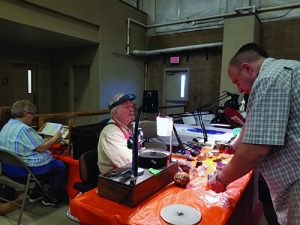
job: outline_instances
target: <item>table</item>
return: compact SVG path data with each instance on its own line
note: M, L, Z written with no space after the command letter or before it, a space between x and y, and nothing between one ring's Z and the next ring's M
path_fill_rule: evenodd
M183 143L187 143L195 138L197 138L202 139L202 143L203 141L203 135L201 130L201 127L196 125L178 124L174 123L175 127L177 131L178 135ZM222 128L213 127L209 125L206 126L206 127L208 139L207 143L213 145L215 144L215 141L229 141L233 136L233 131L232 129ZM168 145L170 141L170 137L158 137L150 139L153 141L163 143ZM174 146L178 146L178 141L173 131L172 144Z
M207 132L208 139L208 143L213 144L215 144L215 141L229 141L233 136L233 130L229 128L224 128L214 127L206 124L205 128ZM175 124L175 128L176 128L178 134L184 143L185 142L190 141L194 138L203 138L203 136L202 131L200 126L193 125L179 124Z
M202 215L202 220L197 224L202 225L213 225L238 224L242 221L243 225L252 224L251 212L252 198L252 171L246 175L230 184L227 188L226 192L218 194L208 189L206 185L207 181L206 177L201 177L194 178L186 188L181 188L172 183L150 197L134 208L119 204L99 196L97 192L97 188L87 192L73 199L70 203L71 213L83 224L95 225L99 224L104 225L135 225L148 224L155 225L168 224L160 216L160 212L163 207L172 204L183 204L194 207L200 211ZM200 127L180 124L175 124L178 133L184 142L190 141L195 137L201 137L203 133L190 131L189 129L198 128ZM229 140L232 136L232 129L212 128L207 127L207 129L212 129L225 132L221 134L208 134L209 142L214 143L215 140ZM213 160L209 159L205 161L211 168L215 166ZM176 142L176 137L172 140ZM168 139L163 142L167 143ZM251 180L251 185L248 185Z
M79 168L79 160L76 160L71 157L73 156L66 156L62 154L53 154L52 152L53 157L58 160L60 160L67 164L68 168L68 180L66 186L67 191L70 199L74 199L79 192L79 191L73 188L74 183L79 182L81 181L80 177Z
M104 225L109 225L113 224L117 225L136 225L147 224L156 225L167 224L160 216L160 210L165 206L172 204L183 204L194 207L200 211L202 215L202 220L197 224L204 225L226 225L229 219L236 207L251 178L252 174L250 171L250 173L230 184L227 189L226 192L218 194L208 189L206 185L207 180L206 177L200 177L193 179L187 187L188 188L181 188L172 183L144 201L134 209L111 201L98 196L97 188L83 194L73 199L70 203L71 214L78 218L81 223L86 224L95 225L99 224ZM247 221L243 221L243 224L247 224Z

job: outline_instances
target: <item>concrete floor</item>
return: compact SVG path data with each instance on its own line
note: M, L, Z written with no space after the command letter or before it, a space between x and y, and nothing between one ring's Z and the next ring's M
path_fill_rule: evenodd
M66 205L59 207L44 206L39 202L40 203L36 203L28 205L24 211L22 219L22 225L78 225L78 223L73 221L66 216L66 213L70 205ZM15 225L17 222L19 214L20 211L18 209L2 215L0 217L0 224L3 225Z

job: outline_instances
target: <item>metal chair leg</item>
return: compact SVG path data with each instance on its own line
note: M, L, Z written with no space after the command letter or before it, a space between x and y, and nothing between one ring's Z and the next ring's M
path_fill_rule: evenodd
M25 207L26 200L29 187L30 179L31 179L31 175L29 174L28 173L27 182L26 180L26 185L24 193L24 198L23 196L22 204L20 210L20 212L17 225L20 225L21 223L22 218L24 209Z

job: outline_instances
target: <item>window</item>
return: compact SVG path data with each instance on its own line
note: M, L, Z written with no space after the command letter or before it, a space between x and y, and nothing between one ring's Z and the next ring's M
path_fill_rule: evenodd
M185 89L186 75L181 75L180 88L180 97L183 98L185 97Z
M32 94L32 71L31 70L27 70L27 85L28 83L27 88L28 86L27 90L28 89L27 93L30 94Z

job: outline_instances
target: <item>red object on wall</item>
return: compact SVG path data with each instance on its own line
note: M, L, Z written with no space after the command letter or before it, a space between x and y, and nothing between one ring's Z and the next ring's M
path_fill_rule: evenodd
M170 63L173 64L179 64L180 62L180 57L178 56L174 57L170 57Z

